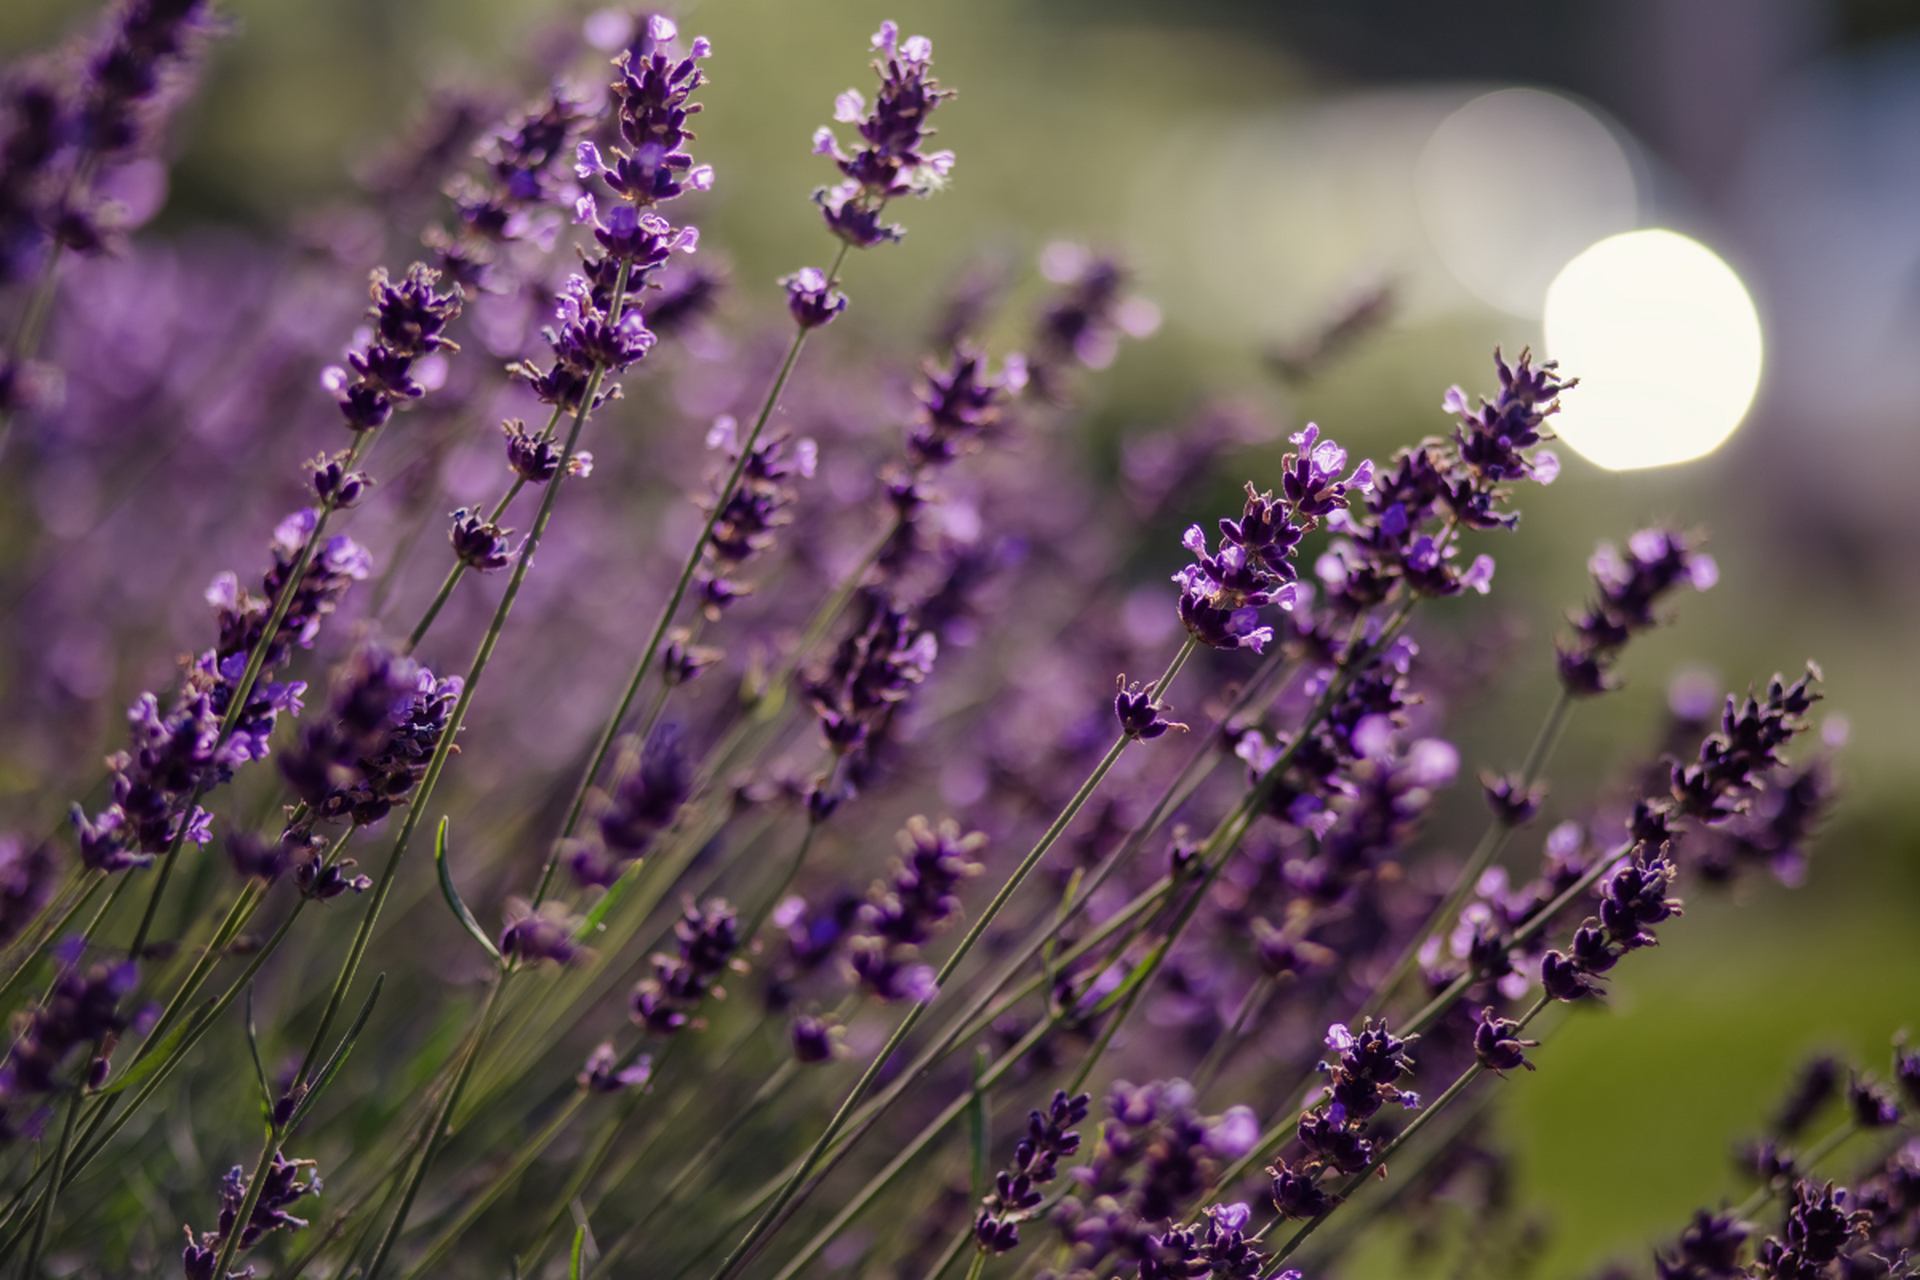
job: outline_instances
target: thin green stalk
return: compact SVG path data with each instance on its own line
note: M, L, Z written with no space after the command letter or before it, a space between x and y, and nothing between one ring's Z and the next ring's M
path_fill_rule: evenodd
M975 1253L967 1274L967 1280L980 1280L988 1254L984 1248L976 1248ZM946 1269L944 1264L933 1273L936 1278Z
M414 1201L435 1158L444 1144L452 1115L483 1046L498 999L505 985L504 969L492 985L460 1067L449 1088L446 1096L425 1133L420 1156L392 1219L364 1273L364 1280L377 1280L405 1225Z
M242 1237L257 1205L274 1158L278 1154L283 1136L280 1128L270 1125L262 1150L244 1194L243 1201L223 1242L212 1273L216 1277L227 1276Z
M30 1280L35 1274L57 1199L57 1190L63 1184L65 1167L83 1091L76 1084L68 1103L60 1135L52 1158L49 1185L52 1190L43 1195L39 1213L36 1217L31 1238L20 1273L23 1280Z
M728 1280L743 1266L772 1221L798 1193L801 1181L818 1161L894 1051L898 1049L931 1002L915 1003L871 1062L787 1184L747 1234L723 1262L714 1280ZM1111 770L1133 738L1122 734L980 915L935 976L936 987L944 987L974 945ZM1157 697L1163 695L1198 644L1190 635L1153 688Z
M583 813L586 800L666 634L697 571L725 503L740 482L761 433L772 414L797 361L809 330L798 325L789 349L746 437L739 444L739 456L711 511L645 646L619 701L606 722L578 786L561 831L550 850L532 900L536 906L545 899L558 866L562 842L572 837ZM850 246L844 241L827 276L834 283Z
M1377 1013L1416 966L1420 952L1428 940L1455 918L1475 890L1486 867L1496 858L1515 827L1503 815L1493 817L1476 848L1459 872L1450 892L1409 942L1386 977L1376 986L1356 1016L1360 1022ZM1574 700L1563 684L1537 733L1520 772L1522 790L1529 788L1537 780L1562 732Z

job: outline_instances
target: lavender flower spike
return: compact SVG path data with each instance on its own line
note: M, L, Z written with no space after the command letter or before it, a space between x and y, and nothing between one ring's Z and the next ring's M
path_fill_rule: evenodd
M930 73L931 42L920 35L901 41L897 24L887 20L872 38L880 84L871 110L860 93L851 89L836 98L835 121L855 124L864 146L850 154L843 151L832 129L823 127L814 133L814 152L831 157L847 180L814 193L830 230L852 247L865 248L903 237L903 229L878 221L886 202L903 194L925 197L942 187L955 159L950 151L925 152L928 115L953 91L940 89Z

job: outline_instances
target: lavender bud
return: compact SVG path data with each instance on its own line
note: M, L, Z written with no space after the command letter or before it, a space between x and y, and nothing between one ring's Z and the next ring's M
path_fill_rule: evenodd
M802 329L812 329L826 325L846 309L849 301L844 294L833 288L823 273L816 268L806 267L778 281L787 290L789 312Z
M453 513L449 537L457 558L464 563L481 572L498 569L512 562L513 555L508 546L508 539L511 532L483 519L478 513L461 507Z
M1482 1010L1473 1034L1473 1044L1476 1059L1481 1066L1491 1071L1502 1072L1518 1067L1534 1070L1534 1065L1524 1057L1523 1049L1538 1046L1538 1041L1518 1039L1519 1024L1512 1020L1495 1017L1493 1009L1489 1007Z

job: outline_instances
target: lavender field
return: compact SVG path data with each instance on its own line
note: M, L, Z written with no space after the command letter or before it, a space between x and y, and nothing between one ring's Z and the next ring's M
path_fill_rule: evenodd
M1542 1276L1892 1280L1920 1267L1920 840L1913 349L1920 37L1872 7L1652 3L1635 10L1214 5L1191 14L1046 3L624 7L31 0L0 14L0 982L10 1023L0 1075L0 1268L20 1276L1188 1278Z

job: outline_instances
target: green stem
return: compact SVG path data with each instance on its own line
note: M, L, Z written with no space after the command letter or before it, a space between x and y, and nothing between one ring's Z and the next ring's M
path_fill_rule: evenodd
M691 551L621 696L603 729L581 778L560 833L549 852L532 900L535 907L545 899L558 866L562 843L573 836L594 783L692 581L728 497L739 484L761 434L774 411L810 330L799 325L777 374L745 439L739 442L739 453L727 483L723 486ZM849 247L844 241L828 274L830 282L836 281Z
M274 1158L278 1154L283 1135L278 1128L270 1126L258 1161L244 1195L242 1203L222 1244L212 1275L216 1277L226 1277L238 1250L239 1242L257 1205Z
M428 607L409 635L405 647L405 652L410 653L417 648L470 567L465 561L456 559ZM490 523L497 523L528 481L517 475L505 494L494 506L488 518ZM557 404L542 435L550 435L559 418L560 410Z
M76 1084L69 1099L60 1135L52 1158L48 1190L43 1196L20 1273L22 1280L33 1280L57 1200L57 1193L64 1181L66 1165L83 1091Z
M442 1146L455 1108L483 1046L498 999L505 986L505 972L493 983L458 1071L424 1135L420 1156L393 1217L364 1273L364 1280L377 1280L405 1224L416 1196L435 1158Z

